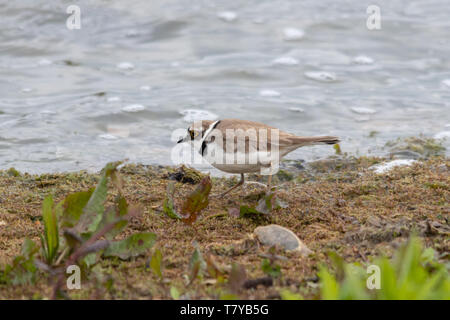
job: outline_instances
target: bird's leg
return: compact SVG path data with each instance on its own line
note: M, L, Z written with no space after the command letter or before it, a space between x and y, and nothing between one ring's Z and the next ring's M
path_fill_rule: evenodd
M271 190L271 185L272 175L271 173L268 177L267 187L267 191L270 192Z
M236 188L243 185L244 183L244 173L241 173L241 178L239 182L235 185L220 195L221 199L223 197L230 192Z

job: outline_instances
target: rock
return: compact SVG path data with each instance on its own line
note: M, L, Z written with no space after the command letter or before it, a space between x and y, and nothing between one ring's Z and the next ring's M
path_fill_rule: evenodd
M282 227L278 225L273 224L271 225L258 227L254 230L254 234L262 244L271 246L278 245L282 247L286 250L297 251L306 256L313 252L290 230L286 228Z

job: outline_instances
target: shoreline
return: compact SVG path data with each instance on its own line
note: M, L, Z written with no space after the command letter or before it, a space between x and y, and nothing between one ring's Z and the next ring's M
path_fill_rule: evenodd
M439 255L449 254L450 248L448 220L450 196L449 187L450 158L440 156L414 162L407 166L398 166L378 175L372 167L389 159L365 157L347 157L343 155L306 164L289 160L273 179L278 188L277 195L288 207L275 209L265 220L236 218L230 215L230 209L244 205L254 207L264 194L264 188L259 185L248 184L223 199L217 199L213 195L237 182L237 177L227 178L212 177L212 190L208 205L195 223L195 229L168 217L163 211L163 203L167 196L167 183L175 181L175 204L179 205L205 175L193 169L135 164L124 164L119 171L123 179L124 194L128 202L142 206L143 214L125 230L125 235L137 231L149 231L157 234L156 248L160 249L163 255L165 279L193 299L218 298L210 292L213 279L200 281L187 288L183 279L188 272L190 256L194 249L193 241L197 242L202 252L211 255L225 269L236 263L245 267L250 278L264 277L260 267L262 254L267 254L269 248L258 243L252 234L256 227L271 224L283 226L294 232L314 254L307 257L277 249L276 253L287 258L279 263L284 277L272 285L244 291L239 297L243 299L269 299L285 288L301 292L306 299L313 299L317 294L317 288L308 284L315 276L318 265L331 263L326 253L331 250L342 256L345 261L365 263L375 257L382 255L390 256L398 246L415 230L428 247L433 247ZM43 198L52 193L56 203L71 193L88 190L99 182L99 175L85 172L33 175L4 170L0 174L1 195L0 228L0 266L10 263L12 258L20 253L22 243L26 237L39 243L39 236L43 231L41 211ZM101 290L100 298L148 298L167 299L172 297L155 276L145 268L151 256L153 251L125 262L113 258L104 260L98 266L100 273L107 271L115 280L114 290ZM51 288L42 278L34 285L8 286L0 283L0 298L16 298L49 297ZM94 281L71 297L77 299L94 298L99 294ZM255 175L250 175L249 180L265 182ZM108 198L110 202L117 193L113 191Z

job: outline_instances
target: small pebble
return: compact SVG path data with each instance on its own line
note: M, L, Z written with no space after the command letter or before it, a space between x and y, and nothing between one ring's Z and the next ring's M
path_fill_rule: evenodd
M276 245L280 246L286 250L298 251L305 256L309 255L312 251L290 230L279 225L271 224L272 225L258 227L254 230L254 234L262 244L270 246Z

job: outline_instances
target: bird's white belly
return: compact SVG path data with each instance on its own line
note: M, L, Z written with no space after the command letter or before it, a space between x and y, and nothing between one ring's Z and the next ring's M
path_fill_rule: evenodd
M222 171L230 173L243 173L258 172L263 167L270 167L272 161L270 152L265 152L255 151L250 153L240 152L224 152L221 146L218 146L214 143L209 143L202 157L213 166Z

